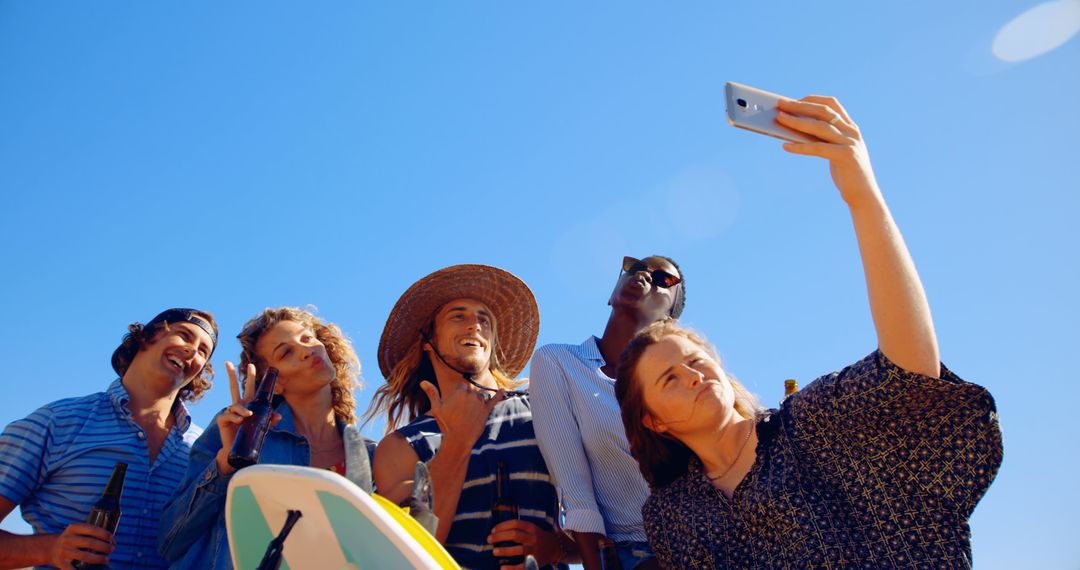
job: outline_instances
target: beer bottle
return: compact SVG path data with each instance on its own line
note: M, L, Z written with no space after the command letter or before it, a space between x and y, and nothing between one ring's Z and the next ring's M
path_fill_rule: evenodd
M239 469L258 463L260 452L274 412L272 404L272 400L279 372L276 368L269 367L258 385L255 398L245 406L253 414L244 419L238 430L227 460L232 467Z
M784 383L785 387L784 394L784 399L794 394L798 391L798 384L796 379L786 379Z
M127 463L117 462L102 495L92 508L86 522L103 529L111 534L115 533L121 514L120 501L126 475ZM92 564L80 561L73 561L73 567L78 570L106 570L108 566L97 564Z
M518 506L513 500L510 492L509 475L504 462L499 461L497 465L496 482L496 498L492 508L492 527L506 521L518 519ZM498 557L498 566L523 564L523 555L503 556ZM500 548L519 546L513 542L499 542L493 546Z
M605 537L600 539L598 543L602 570L622 570L622 566L618 554L618 552L613 541Z

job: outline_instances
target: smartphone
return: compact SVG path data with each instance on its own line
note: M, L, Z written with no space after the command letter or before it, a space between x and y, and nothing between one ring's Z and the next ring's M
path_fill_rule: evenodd
M778 100L789 98L734 82L726 82L725 87L726 110L729 123L736 127L771 136L791 142L819 142L818 137L790 129L776 122Z

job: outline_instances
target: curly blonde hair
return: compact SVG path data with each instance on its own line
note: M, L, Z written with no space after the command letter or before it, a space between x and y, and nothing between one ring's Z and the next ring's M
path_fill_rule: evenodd
M435 319L442 307L434 311L421 331L419 331L403 357L394 367L386 383L378 388L364 416L365 425L378 415L385 413L387 420L385 433L389 434L402 425L411 421L428 412L431 407L430 400L420 387L421 382L427 380L438 387L436 373L427 352L423 349L423 345L434 336ZM506 390L514 390L524 382L514 380L504 372L498 358L498 330L496 318L491 314L492 348L488 367L499 388Z
M281 321L291 321L304 325L313 331L317 339L324 345L336 373L335 379L331 383L333 411L338 420L346 424L354 424L356 420L356 403L353 391L361 387L360 379L361 365L351 343L337 325L325 322L310 312L296 307L265 308L261 313L247 322L238 337L242 348L240 359L240 370L247 370L248 363L255 364L257 369L266 369L267 363L255 352L255 347L260 337Z

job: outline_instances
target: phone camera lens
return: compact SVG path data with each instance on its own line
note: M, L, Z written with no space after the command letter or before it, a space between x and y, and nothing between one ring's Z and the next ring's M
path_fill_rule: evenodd
M741 98L740 98L736 100L738 107L746 108L748 105L746 100Z

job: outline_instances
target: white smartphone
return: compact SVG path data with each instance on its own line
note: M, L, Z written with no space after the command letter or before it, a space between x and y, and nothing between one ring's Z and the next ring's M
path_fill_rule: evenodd
M771 136L792 142L820 142L818 138L811 135L790 129L776 122L778 100L789 98L734 82L726 82L725 87L726 110L729 123L736 127Z

